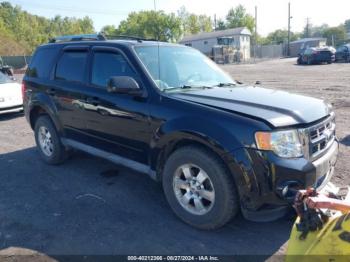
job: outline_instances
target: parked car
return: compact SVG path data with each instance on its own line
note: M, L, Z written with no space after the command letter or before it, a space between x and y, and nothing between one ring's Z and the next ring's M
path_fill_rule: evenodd
M13 79L1 72L0 73L0 114L16 112L22 111L23 109L22 89L20 84L14 81Z
M302 64L309 64L307 65L325 63L332 64L335 60L335 49L331 47L311 47L303 50L301 52L298 56L297 62L299 65Z
M335 59L337 62L341 61L350 62L350 44L346 44L338 48L335 55Z
M8 65L4 64L2 57L0 55L0 72L1 72L9 76L13 76L14 74L14 72L13 67Z
M62 36L37 48L23 81L25 115L34 133L40 157L49 164L59 164L63 162L72 148L84 151L147 174L162 184L167 201L175 213L184 221L193 226L203 229L213 229L224 225L241 210L245 217L252 220L270 220L283 216L289 208L289 190L314 186L321 189L332 176L338 151L338 142L335 135L335 115L331 106L319 99L258 87L239 84L199 51L187 46L136 39L107 40L104 36Z

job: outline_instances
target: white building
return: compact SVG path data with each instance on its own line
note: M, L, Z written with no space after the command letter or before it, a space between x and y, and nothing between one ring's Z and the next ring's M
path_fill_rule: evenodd
M178 43L190 46L199 50L206 55L211 56L213 47L217 45L228 45L232 46L241 52L244 60L250 59L250 45L251 33L249 29L245 27L240 27L242 28L237 28L217 31L197 34L195 35L186 36Z

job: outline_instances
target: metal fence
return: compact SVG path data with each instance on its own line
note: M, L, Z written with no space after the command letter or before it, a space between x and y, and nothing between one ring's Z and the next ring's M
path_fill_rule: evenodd
M285 45L281 44L279 45L258 45L254 47L252 47L252 57L260 58L264 59L273 58L279 58L285 56Z
M2 56L2 57L4 64L9 65L16 69L24 68L26 65L30 63L32 56Z

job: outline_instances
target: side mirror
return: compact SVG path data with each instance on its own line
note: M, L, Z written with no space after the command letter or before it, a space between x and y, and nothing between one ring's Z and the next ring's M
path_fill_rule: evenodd
M142 91L134 78L127 76L114 76L109 79L107 86L107 91L111 93L127 94L136 95L141 95Z
M255 85L261 85L261 81L257 81L256 80Z

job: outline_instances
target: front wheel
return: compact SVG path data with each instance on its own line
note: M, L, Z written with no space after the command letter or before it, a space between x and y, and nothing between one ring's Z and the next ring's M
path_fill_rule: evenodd
M164 169L163 178L163 189L169 204L178 217L187 223L197 228L209 230L218 228L224 225L236 215L238 211L238 198L234 182L232 177L228 172L222 162L212 153L202 148L190 146L179 149L172 154L167 161Z
M38 118L35 124L35 130L34 128L36 144L40 154L42 158L46 163L54 165L62 163L65 159L67 155L66 151L60 140L58 133L49 116L43 115Z

